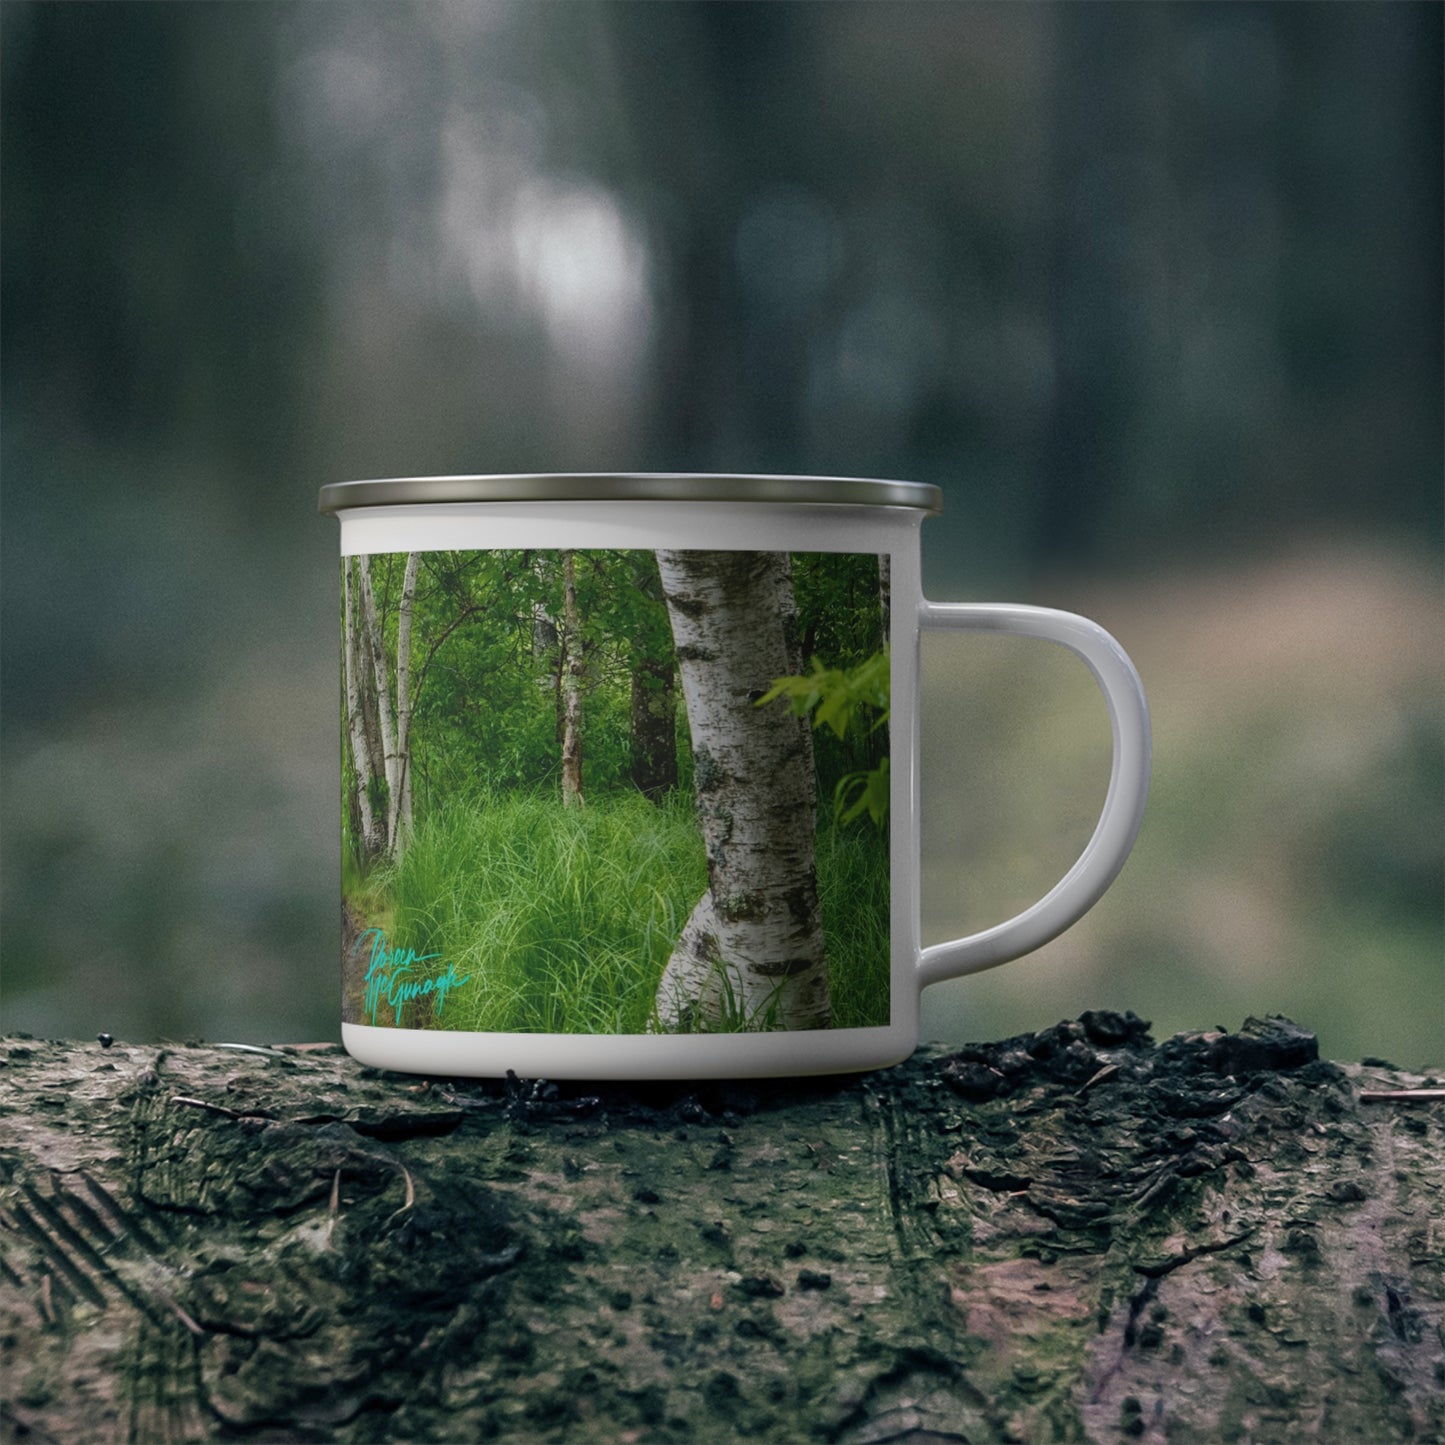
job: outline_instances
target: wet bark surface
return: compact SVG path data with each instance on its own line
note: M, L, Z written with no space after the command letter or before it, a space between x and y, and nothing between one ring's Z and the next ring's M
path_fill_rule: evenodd
M0 1116L5 1441L780 1441L897 1442L1439 1440L1445 1437L1445 1129L1435 1100L1362 1101L1361 1091L1435 1084L1376 1061L1342 1066L1317 1060L1313 1037L1279 1018L1155 1043L1133 1016L1099 1012L1042 1033L947 1054L925 1051L900 1068L860 1078L699 1086L589 1086L414 1079L359 1067L336 1048L150 1047L6 1040Z

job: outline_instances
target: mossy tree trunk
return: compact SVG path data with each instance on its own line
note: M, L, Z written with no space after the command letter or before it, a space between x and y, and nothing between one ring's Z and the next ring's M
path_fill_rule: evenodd
M1445 1140L1439 1102L1362 1100L1361 1091L1429 1083L1386 1066L1319 1063L1310 1036L1281 1020L1153 1044L1133 1016L1098 1013L1040 1034L913 1062L866 1078L741 1085L594 1087L417 1080L360 1068L335 1049L140 1048L8 1040L0 1123L6 1441L769 1441L912 1442L1431 1440L1445 1439Z

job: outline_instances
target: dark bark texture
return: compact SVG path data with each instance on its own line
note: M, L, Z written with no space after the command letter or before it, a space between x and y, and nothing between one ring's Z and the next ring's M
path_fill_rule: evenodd
M651 800L660 801L678 785L678 772L676 737L676 694L673 662L640 658L631 677L630 702L631 756L630 776L634 786Z
M698 1086L588 1086L413 1079L358 1067L336 1048L149 1047L7 1040L0 1112L5 1441L795 1442L1365 1442L1445 1440L1445 1133L1437 1100L1362 1100L1361 1091L1439 1086L1376 1061L1343 1066L1317 1060L1313 1037L1281 1018L1154 1043L1134 1016L1097 1012L1041 1033L948 1054L924 1051L900 1068L858 1078Z

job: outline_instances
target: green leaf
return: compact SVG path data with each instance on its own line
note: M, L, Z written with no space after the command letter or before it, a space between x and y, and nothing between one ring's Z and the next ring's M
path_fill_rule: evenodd
M779 677L758 701L760 707L784 697L789 698L796 716L813 715L813 728L828 726L841 740L854 722L863 723L865 712L878 712L867 724L870 732L887 722L890 714L890 672L888 652L885 648L850 670L826 668L817 657L812 660L810 674Z
M874 826L881 829L888 815L890 786L889 758L884 757L876 768L848 774L839 781L834 791L834 806L835 820L841 824L849 823L866 812Z
M843 738L853 717L855 709L855 701L842 691L838 691L826 696L814 715L813 727L829 726L839 739Z

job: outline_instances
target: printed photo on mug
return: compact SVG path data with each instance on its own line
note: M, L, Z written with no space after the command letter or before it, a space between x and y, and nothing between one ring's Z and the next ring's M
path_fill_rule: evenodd
M890 569L888 553L520 548L351 555L342 560L343 1020L376 1027L544 1034L726 1033L883 1027L890 1023L889 664Z

